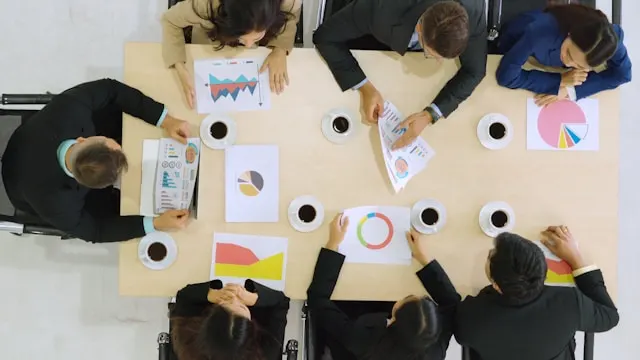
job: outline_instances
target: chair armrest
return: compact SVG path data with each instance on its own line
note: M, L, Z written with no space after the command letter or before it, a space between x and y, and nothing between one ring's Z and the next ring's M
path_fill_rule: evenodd
M612 23L620 25L621 23L621 0L612 0Z
M157 343L158 341L159 360L169 360L171 351L170 350L171 345L170 336L167 332L163 332L158 335Z
M46 94L2 94L0 101L2 105L40 105L49 103L54 96L53 94L48 93Z
M303 355L303 359L308 360L313 360L315 357L315 338L316 338L315 334L313 316L312 312L310 311L305 300L302 310L303 334L303 349L302 347Z
M502 0L489 0L488 5L488 40L493 41L497 39L501 27L502 13Z
M471 360L471 352L469 347L463 346L462 347L462 360Z
M583 352L584 356L584 360L593 360L594 358L594 333L590 333L586 332L588 333L584 333L584 350Z

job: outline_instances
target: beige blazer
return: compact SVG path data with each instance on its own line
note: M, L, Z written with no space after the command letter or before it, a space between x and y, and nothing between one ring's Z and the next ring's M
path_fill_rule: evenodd
M206 34L207 30L212 28L213 24L207 20L202 18L199 14L205 15L209 13L210 7L210 2L213 2L213 8L216 9L219 5L219 0L185 0L178 3L165 12L162 17L163 37L162 50L165 63L168 68L179 62L186 62L185 38L184 38L183 29L189 26L193 26L192 42L196 44L204 44L211 43ZM292 13L294 17L286 23L286 27L284 32L269 42L268 46L282 48L288 52L292 50L294 44L297 25L303 0L282 0L282 5L281 9Z

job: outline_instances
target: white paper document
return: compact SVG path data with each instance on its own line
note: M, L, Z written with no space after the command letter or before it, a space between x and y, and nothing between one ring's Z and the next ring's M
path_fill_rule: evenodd
M225 151L225 217L227 222L277 222L279 218L279 154L278 147L274 145L240 145L228 147Z
M244 285L245 280L250 279L277 290L284 291L285 287L288 239L279 237L271 237L250 235L215 233L213 239L212 261L210 275L210 280L219 279L225 284L234 283Z
M196 95L197 112L202 114L254 110L268 110L271 106L269 79L269 70L259 74L260 67L265 59L247 58L243 59L213 59L195 60L194 65L194 84Z
M597 99L582 99L576 102L569 100L560 100L543 107L536 106L534 99L527 99L527 150L575 151L597 151L599 147L599 104Z
M343 217L349 217L349 225L343 242L339 248L340 252L346 256L346 262L355 263L396 264L410 265L412 256L406 237L406 232L410 230L410 208L406 207L386 206L366 206L345 210Z
M140 215L145 216L154 216L156 215L154 207L154 194L156 171L157 167L158 151L160 140L156 139L143 139L142 166L141 190L140 207Z
M435 151L431 147L422 137L418 136L410 145L400 149L391 150L393 143L405 133L406 129L399 126L405 118L392 103L386 101L384 110L382 115L378 121L378 125L383 156L385 161L385 165L389 178L396 193L405 187L410 179L426 168L429 161L435 155Z
M156 214L160 214L170 209L189 209L192 201L197 176L200 151L200 138L189 138L186 145L169 138L163 138L159 142L155 179L154 194L154 210Z

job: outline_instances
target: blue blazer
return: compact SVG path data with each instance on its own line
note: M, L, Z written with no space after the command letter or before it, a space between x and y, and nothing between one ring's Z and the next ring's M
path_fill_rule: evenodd
M519 16L505 25L499 40L499 51L504 54L496 74L498 85L514 89L526 89L539 94L558 94L562 74L533 70L529 71L521 69L531 55L542 65L554 67L565 67L560 58L560 49L566 35L561 32L557 22L553 15L537 10ZM606 70L599 72L591 71L583 84L575 87L577 99L584 98L604 90L613 89L624 83L631 81L631 63L623 42L623 32L619 25L613 25L619 40L616 52L607 62Z

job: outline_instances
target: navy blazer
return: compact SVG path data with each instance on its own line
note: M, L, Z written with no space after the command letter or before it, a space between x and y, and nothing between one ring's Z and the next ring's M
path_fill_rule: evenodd
M523 70L522 67L532 55L541 65L553 67L566 68L560 58L560 51L562 43L567 35L561 32L555 17L551 14L536 10L519 16L505 25L499 40L499 49L504 55L498 68L496 76L498 83L502 86L514 89L526 89L539 94L558 94L561 78L560 73L552 73L535 70ZM599 72L591 71L583 84L575 87L577 99L584 98L604 90L613 89L624 83L631 81L631 63L623 42L624 33L619 25L613 25L619 40L617 49L613 56L607 61L606 70Z

